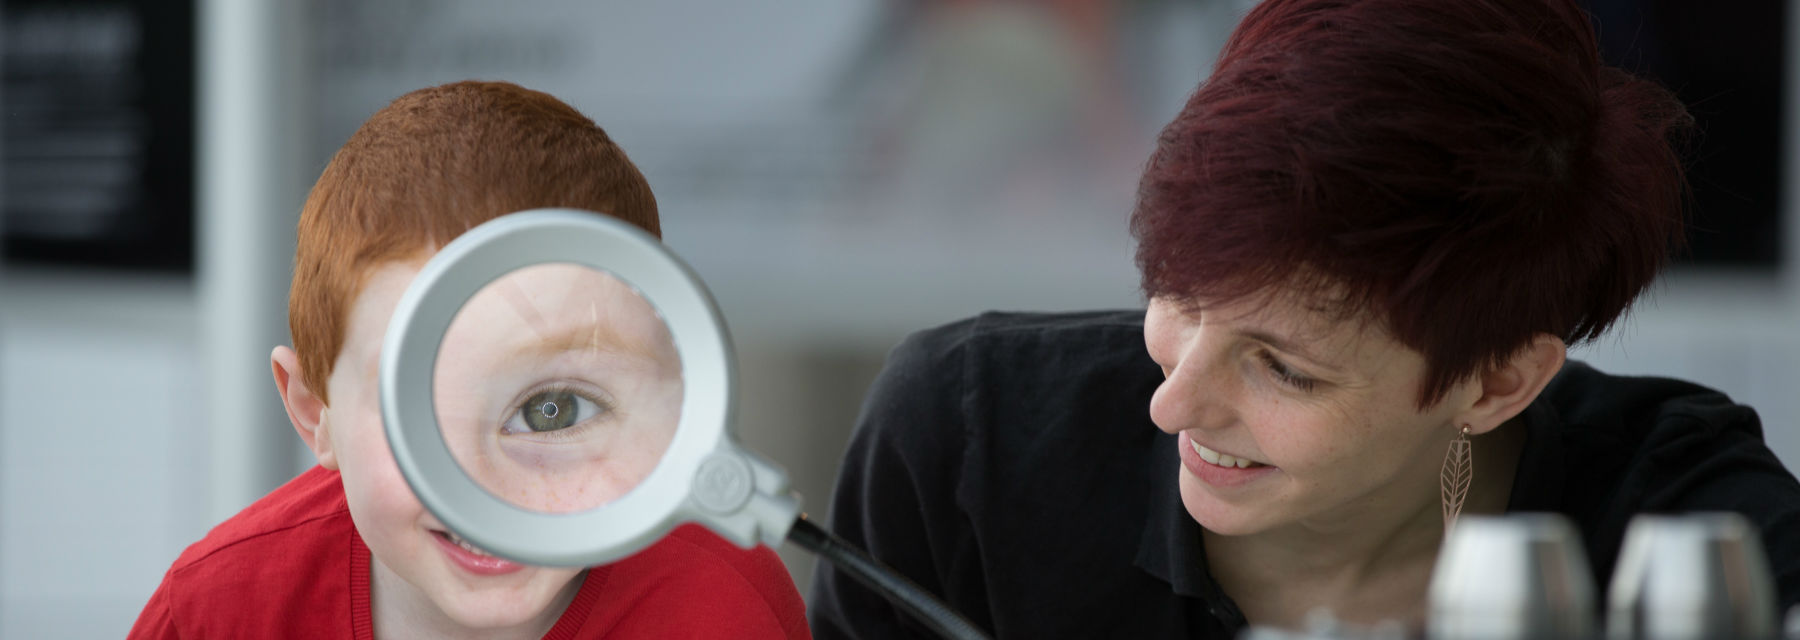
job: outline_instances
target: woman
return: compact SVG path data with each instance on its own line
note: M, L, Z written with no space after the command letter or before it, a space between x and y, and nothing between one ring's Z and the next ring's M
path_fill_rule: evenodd
M1056 315L987 315L916 335L896 350L870 397L840 478L831 525L1001 637L1232 637L1247 624L1292 627L1319 606L1352 623L1422 623L1427 583L1446 525L1456 514L1557 511L1577 523L1600 586L1609 578L1626 522L1637 512L1741 511L1764 530L1784 609L1800 599L1800 486L1763 444L1755 412L1695 384L1610 376L1564 358L1568 345L1599 336L1649 284L1681 240L1681 170L1670 141L1689 121L1669 92L1602 65L1588 17L1570 0L1267 0L1249 14L1228 43L1213 74L1164 132L1144 174L1132 223L1148 311ZM818 575L811 616L819 638L912 636L921 628L862 587L825 568ZM1440 472L1473 470L1466 492L1441 490Z

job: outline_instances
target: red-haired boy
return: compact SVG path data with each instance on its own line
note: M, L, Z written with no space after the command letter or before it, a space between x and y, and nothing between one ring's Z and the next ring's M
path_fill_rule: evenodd
M646 181L624 154L593 121L548 95L504 83L462 82L411 92L373 115L341 148L318 180L302 210L290 303L293 348L275 347L272 365L276 386L297 431L320 464L220 525L179 557L142 613L130 638L216 637L807 638L802 602L779 560L768 548L742 550L698 527L684 527L631 558L589 569L540 568L484 557L478 572L457 560L468 553L420 504L399 473L381 430L377 376L382 336L396 302L426 259L461 232L508 212L541 207L568 207L605 212L659 234L657 206Z

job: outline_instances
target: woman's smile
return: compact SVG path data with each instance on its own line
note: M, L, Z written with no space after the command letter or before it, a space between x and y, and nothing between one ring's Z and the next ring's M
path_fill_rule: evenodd
M1257 462L1245 457L1232 456L1206 447L1190 439L1190 443L1197 454L1206 462L1224 467L1247 468L1253 466L1267 466L1263 463Z
M1268 476L1277 471L1277 467L1220 452L1202 445L1190 438L1187 431L1178 433L1178 445L1183 466L1190 473L1209 485L1222 488L1242 486Z

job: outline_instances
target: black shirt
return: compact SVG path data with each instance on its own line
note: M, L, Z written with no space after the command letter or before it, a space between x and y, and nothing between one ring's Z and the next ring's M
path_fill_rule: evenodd
M870 393L842 467L830 517L830 528L941 597L987 631L1003 638L1233 638L1247 622L1208 572L1199 526L1187 513L1176 490L1179 462L1173 440L1149 421L1149 399L1164 376L1145 351L1141 311L1066 314L988 314L914 335L896 349ZM1677 380L1611 376L1571 361L1523 415L1527 436L1508 510L1564 513L1579 526L1599 590L1605 590L1628 520L1639 512L1738 511L1762 528L1784 611L1800 599L1800 485L1763 444L1756 414L1715 391ZM809 609L814 632L819 639L925 637L930 633L878 596L821 562Z

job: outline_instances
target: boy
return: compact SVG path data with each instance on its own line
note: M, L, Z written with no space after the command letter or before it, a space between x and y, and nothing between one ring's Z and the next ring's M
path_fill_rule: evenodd
M275 383L293 424L320 464L223 523L179 557L142 613L130 638L294 637L483 638L806 638L803 604L777 557L766 547L745 551L695 526L683 527L631 558L585 570L519 566L462 544L422 507L399 474L383 434L378 401L378 356L389 315L413 276L436 250L467 229L506 213L538 207L570 207L609 213L653 233L660 233L655 201L643 176L597 125L548 94L503 83L462 82L408 93L371 117L332 158L302 209L290 305L294 348L276 347L271 357Z

